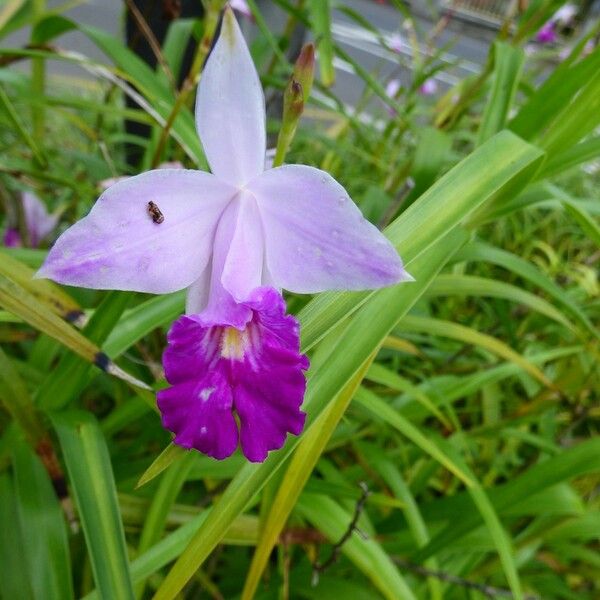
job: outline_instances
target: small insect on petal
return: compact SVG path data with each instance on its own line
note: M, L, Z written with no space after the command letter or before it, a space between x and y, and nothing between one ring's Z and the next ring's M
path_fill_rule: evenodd
M164 223L164 216L162 212L156 204L150 200L148 203L148 212L151 216L154 223L159 224Z

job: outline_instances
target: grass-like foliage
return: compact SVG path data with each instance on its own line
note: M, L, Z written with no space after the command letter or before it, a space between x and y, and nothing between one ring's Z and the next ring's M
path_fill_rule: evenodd
M69 288L33 277L56 234L89 212L104 179L142 172L167 161L208 169L192 116L195 86L217 31L223 1L205 0L203 17L173 20L162 46L153 40L157 68L148 66L121 39L70 18L70 5L48 10L43 0L10 0L0 6L0 194L3 226L20 234L21 246L0 251L0 598L25 600L222 598L475 599L498 597L590 600L600 597L600 533L599 346L600 174L600 49L587 42L599 34L599 24L580 24L577 35L526 53L536 33L563 3L550 0L515 1L478 72L466 76L445 58L452 45L438 42L449 22L430 13L431 30L423 30L402 1L387 3L405 40L405 52L398 53L352 2L273 0L281 18L272 27L261 11L266 4L249 0L252 54L265 86L272 146L280 129L280 98L292 71L293 32L301 28L316 42L318 57L314 86L285 161L318 166L344 184L363 212L394 243L415 281L371 292L338 292L285 298L302 325L302 348L311 359L304 409L308 415L305 431L259 464L248 463L239 452L222 462L172 446L155 407L155 391L166 386L160 363L168 327L184 310L182 293L160 296ZM403 73L401 87L388 97L384 69L363 67L334 33L338 13ZM35 248L27 228L22 192L33 192L59 220L56 230ZM75 31L104 52L102 63L61 47L62 35ZM353 107L341 100L335 77L352 74ZM424 94L422 85L436 75L444 84L434 96ZM81 69L77 78L53 74L65 61ZM126 121L147 125L147 136L128 133ZM31 37L23 46L11 41L24 31ZM188 42L194 50L190 65L182 59Z

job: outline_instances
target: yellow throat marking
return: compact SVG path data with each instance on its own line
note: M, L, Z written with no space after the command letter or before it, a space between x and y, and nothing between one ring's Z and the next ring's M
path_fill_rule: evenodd
M221 356L228 359L239 360L243 359L248 340L248 336L245 330L241 331L233 327L226 327L222 333L221 342Z

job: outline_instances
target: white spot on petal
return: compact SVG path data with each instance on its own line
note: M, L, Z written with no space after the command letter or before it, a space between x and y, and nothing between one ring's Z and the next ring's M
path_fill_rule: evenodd
M205 388L201 390L199 394L199 398L204 402L208 401L208 400L215 390L214 386L209 388Z

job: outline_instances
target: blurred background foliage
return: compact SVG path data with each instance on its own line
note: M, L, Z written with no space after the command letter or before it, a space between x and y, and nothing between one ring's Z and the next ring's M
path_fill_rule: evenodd
M279 129L281 96L302 40L314 39L319 56L315 87L286 160L325 168L344 184L363 211L396 245L417 282L371 293L328 293L315 298L290 296L287 305L302 321L303 347L310 357L306 431L260 465L247 464L239 453L222 462L174 448L160 424L152 390L165 385L160 363L167 328L183 309L183 294L160 297L65 288L31 277L57 234L88 211L108 178L134 174L169 161L207 169L192 114L195 85L218 26L221 0L190 3L160 2L164 32L155 37L150 17L127 0L129 41L70 17L79 1L7 0L0 5L0 194L5 232L19 237L0 251L0 592L1 598L301 598L476 599L489 597L591 599L600 597L600 467L598 358L600 215L600 50L596 46L600 26L588 1L576 5L580 16L552 25L556 37L545 44L539 34L564 3L555 1L385 3L385 28L370 21L371 3L328 0L248 0L249 17L239 13L265 88L273 144ZM472 72L460 72L461 61L446 58L459 39L452 23L478 5L489 8L486 53ZM23 196L32 191L59 223L43 241L33 240ZM377 46L380 59L365 66L338 38L340 14L355 36ZM61 46L61 39L74 31L103 53L103 61ZM54 64L76 65L80 76L63 76ZM136 35L147 45L146 60L134 51Z

